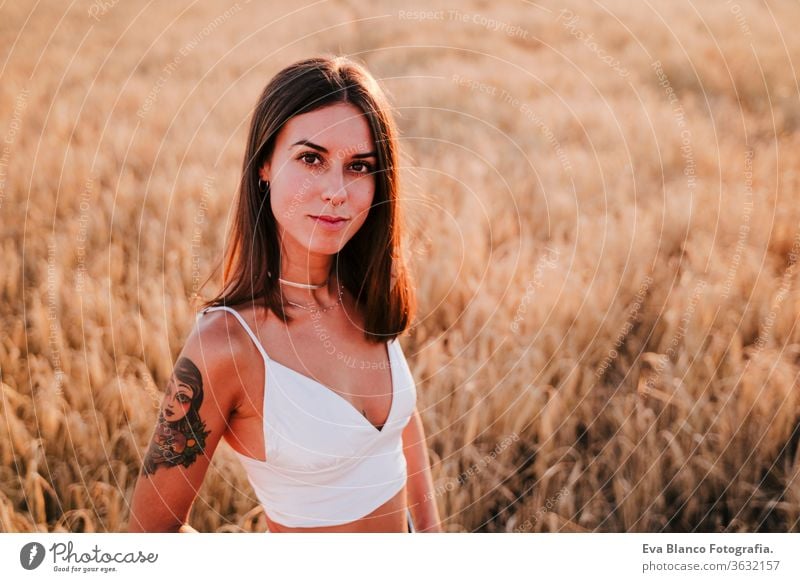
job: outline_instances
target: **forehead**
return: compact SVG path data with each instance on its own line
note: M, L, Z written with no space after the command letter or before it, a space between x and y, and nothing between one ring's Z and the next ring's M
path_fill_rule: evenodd
M300 140L307 140L324 147L333 152L337 150L346 150L352 153L363 153L371 151L374 146L371 130L367 119L359 108L349 103L338 103L295 116L288 120L282 129L278 142L283 150Z
M176 390L181 392L186 391L193 392L192 387L179 378L174 376L170 378L170 382L174 385Z

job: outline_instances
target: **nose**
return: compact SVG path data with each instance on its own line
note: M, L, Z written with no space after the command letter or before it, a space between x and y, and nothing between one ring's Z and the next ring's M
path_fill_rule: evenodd
M346 183L344 179L343 172L332 172L333 175L326 185L326 186L323 192L323 200L335 207L340 205L347 199L347 194Z

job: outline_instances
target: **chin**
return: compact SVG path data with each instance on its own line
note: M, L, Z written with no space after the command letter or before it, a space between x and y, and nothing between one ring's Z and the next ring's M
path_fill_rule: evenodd
M316 232L312 234L310 232L308 236L305 240L305 246L308 251L312 253L333 255L337 253L349 242L349 237L346 238L340 235L336 236Z
M317 254L322 255L334 255L340 252L340 251L344 246L344 244L338 244L338 242L332 242L328 244L322 244L318 243L305 245L309 253Z

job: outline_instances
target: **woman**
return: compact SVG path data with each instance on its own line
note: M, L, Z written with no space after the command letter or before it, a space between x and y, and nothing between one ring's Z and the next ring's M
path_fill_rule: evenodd
M171 386L185 386L188 399L201 394L196 422L183 423L177 436L166 415L192 409L165 404L133 496L129 531L194 531L185 520L221 437L239 456L265 512L269 531L370 532L441 531L422 424L416 406L416 388L397 337L407 329L415 310L415 296L400 251L397 134L387 100L376 81L363 67L341 56L301 60L278 73L263 91L252 117L230 245L226 252L223 292L206 303L181 353ZM194 376L180 375L186 361L200 372ZM194 455L188 441L202 450Z

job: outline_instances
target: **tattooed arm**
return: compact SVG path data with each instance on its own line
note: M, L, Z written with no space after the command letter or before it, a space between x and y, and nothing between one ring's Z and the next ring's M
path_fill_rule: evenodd
M229 334L215 332L214 323L218 318L207 317L200 320L188 338L167 383L166 390L133 496L128 531L184 532L193 530L186 522L190 508L200 488L209 465L220 439L227 431L229 419L241 394L239 384L230 380L238 376L235 367L237 348Z

